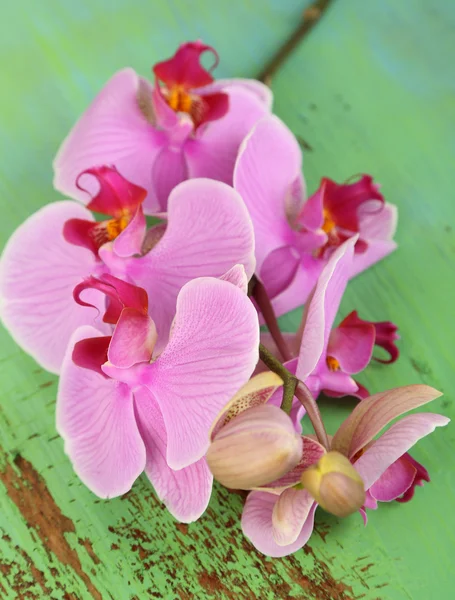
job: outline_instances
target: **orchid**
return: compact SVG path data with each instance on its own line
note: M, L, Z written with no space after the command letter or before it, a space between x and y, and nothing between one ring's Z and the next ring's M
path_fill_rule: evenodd
M350 184L337 184L325 178L315 193L305 201L305 185L301 172L302 154L296 139L286 126L275 116L266 116L257 123L243 143L238 156L234 173L234 186L243 197L253 221L256 243L257 277L262 280L273 303L276 313L280 315L305 303L332 251L347 239L357 236L356 252L348 273L350 278L364 270L394 250L397 244L392 240L396 226L396 207L386 203L370 176L364 175L358 182Z
M82 481L99 497L110 498L127 492L141 472L145 471L160 498L177 519L188 522L197 519L204 511L210 498L212 477L203 458L208 446L208 432L214 417L250 376L257 361L259 330L257 315L245 292L247 280L242 266L237 266L222 279L200 278L187 283L180 291L170 340L161 355L156 353L156 329L148 311L146 291L111 277L93 284L109 296L108 320L116 322L112 336L103 336L95 327L82 326L73 335L63 362L57 401L57 427L65 442L65 449Z
M362 479L368 496L381 480L386 481L388 495L381 496L385 502L409 493L415 482L408 477L397 465L416 442L439 427L447 425L449 419L438 414L422 413L409 415L396 422L378 438L374 439L391 421L409 411L425 404L441 395L438 391L426 385L413 385L384 392L370 397L359 403L349 417L344 421L331 441L330 450L339 452L349 459ZM316 463L328 450L309 436L303 436L303 448L301 463L281 479L250 493L246 501L242 519L242 528L245 534L259 551L270 556L285 556L302 548L311 536L317 503L306 489L301 489L300 480L303 472Z
M200 66L200 56L205 53L213 54L215 61L212 69L218 63L218 55L212 47L197 41L182 44L172 58L154 66L155 82L153 86L131 69L125 69L115 74L76 124L62 145L54 161L54 186L64 194L84 202L86 197L77 186L77 178L81 172L98 165L113 164L127 180L147 190L144 208L146 215L167 210L168 195L178 183L193 177L207 177L231 184L235 160L240 144L253 125L270 111L272 98L269 89L258 81L237 79L214 81L210 71Z
M375 344L389 350L390 358L386 362L391 362L397 359L399 353L394 341L398 338L395 324L388 322L376 323L360 319L355 311L349 314L337 327L333 327L340 303L348 282L355 254L356 236L344 242L332 253L321 273L307 303L301 325L297 334L285 334L284 338L291 357L285 364L298 378L306 384L315 398L322 392L332 396L355 395L362 398L368 395L368 391L353 379L352 375L361 371L370 363ZM262 336L264 343L278 352L269 333Z
M97 310L81 309L73 300L73 290L81 280L107 273L118 275L146 288L151 302L151 311L159 333L158 345L162 348L166 341L174 314L178 292L185 283L199 276L220 276L236 264L244 264L249 278L254 270L254 242L251 222L245 207L237 192L223 183L202 179L185 182L173 190L170 198L166 222L154 226L147 232L141 206L145 193L142 189L126 181L115 168L102 167L82 173L77 185L93 187L93 181L98 183L98 190L86 208L76 202L64 201L49 204L30 217L13 234L4 250L0 265L1 317L16 341L46 369L58 373L70 337L80 325L94 325L106 334L110 331L96 316L101 309L100 296L87 285L84 294L86 305L94 306ZM90 210L112 215L112 219L97 224Z

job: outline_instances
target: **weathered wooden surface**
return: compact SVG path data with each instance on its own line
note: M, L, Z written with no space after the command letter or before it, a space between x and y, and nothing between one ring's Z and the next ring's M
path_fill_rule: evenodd
M0 484L0 597L103 600L212 598L251 599L295 598L325 600L397 600L453 597L454 430L452 425L420 443L413 454L429 468L433 482L418 490L414 500L408 505L385 505L372 513L366 530L356 516L342 522L318 512L316 532L306 549L287 559L267 559L258 554L242 536L239 525L242 498L216 488L208 512L200 522L188 526L176 524L162 509L143 477L123 499L99 501L75 478L54 427L55 378L38 368L1 329ZM371 366L361 379L373 391L422 380L443 390L446 395L431 408L453 416L454 324L454 143L455 81L453 77L455 4L449 0L371 0L336 0L316 27L273 78L277 112L309 146L305 158L305 173L311 191L323 174L340 179L362 171L373 172L382 183L386 197L400 208L399 251L352 283L342 306L343 314L356 307L365 318L394 320L401 326L401 360L391 367ZM252 0L248 2L170 1L166 3L133 1L23 0L2 5L0 90L2 133L0 140L1 245L26 215L59 196L51 189L51 158L74 120L114 70L129 64L145 75L154 61L169 55L179 41L200 37L218 47L223 60L218 75L254 76L294 28L305 4L296 0ZM347 413L341 402L323 406L334 425ZM296 327L298 311L284 320L285 325Z

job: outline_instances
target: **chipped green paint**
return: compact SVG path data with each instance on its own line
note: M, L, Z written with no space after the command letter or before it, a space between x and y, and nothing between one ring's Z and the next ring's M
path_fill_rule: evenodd
M143 477L125 497L106 502L95 498L74 476L54 427L56 380L38 367L0 330L1 399L0 410L0 593L1 599L116 600L218 598L222 599L413 600L450 598L454 536L450 521L454 499L454 434L451 426L420 443L414 455L428 466L433 479L408 505L389 505L372 514L366 530L355 516L343 522L320 513L310 546L290 558L273 560L259 556L241 534L238 521L243 498L216 487L208 512L200 522L188 526L177 524L165 513ZM305 145L305 172L310 190L324 173L340 180L359 171L375 172L388 199L400 206L399 252L353 282L342 306L343 314L356 307L366 319L390 318L401 324L401 361L390 367L372 366L361 380L373 390L421 380L444 390L446 395L432 408L453 416L453 270L455 243L453 228L453 132L455 83L453 78L455 5L449 1L335 0L321 21L293 53L273 79L277 113L289 124ZM25 216L59 195L51 190L51 160L64 134L106 79L118 68L129 65L146 75L153 60L168 55L180 40L201 37L217 46L222 57L220 76L257 74L294 27L305 4L299 0L250 0L244 3L175 0L164 3L133 1L22 0L2 7L3 30L0 39L2 136L0 140L1 245ZM347 413L344 404L322 403L333 426ZM287 327L296 327L298 311L282 319Z

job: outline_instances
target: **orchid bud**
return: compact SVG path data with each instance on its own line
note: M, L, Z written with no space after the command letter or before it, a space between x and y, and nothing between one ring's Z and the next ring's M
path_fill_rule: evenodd
M265 485L284 475L299 463L302 453L302 438L296 432L289 416L276 406L266 404L245 410L230 421L217 432L206 455L208 465L215 478L226 487L234 489L250 489Z
M331 451L321 457L317 463L302 473L301 483L309 492L322 508L339 517L345 517L355 512L364 504L365 498L364 482L347 457L336 451Z

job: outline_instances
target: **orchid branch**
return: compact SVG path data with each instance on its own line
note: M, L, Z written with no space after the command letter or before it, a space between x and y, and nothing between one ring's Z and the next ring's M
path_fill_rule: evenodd
M293 358L279 327L274 310L264 285L255 277L252 283L252 291L251 293L257 304L264 318L264 320L275 343L285 362Z
M260 358L266 366L283 380L283 393L282 402L280 408L289 415L290 413L294 396L295 395L304 407L312 424L319 442L328 450L329 448L329 442L319 409L314 399L306 385L295 376L276 358L272 354L263 344L260 344L259 349Z

